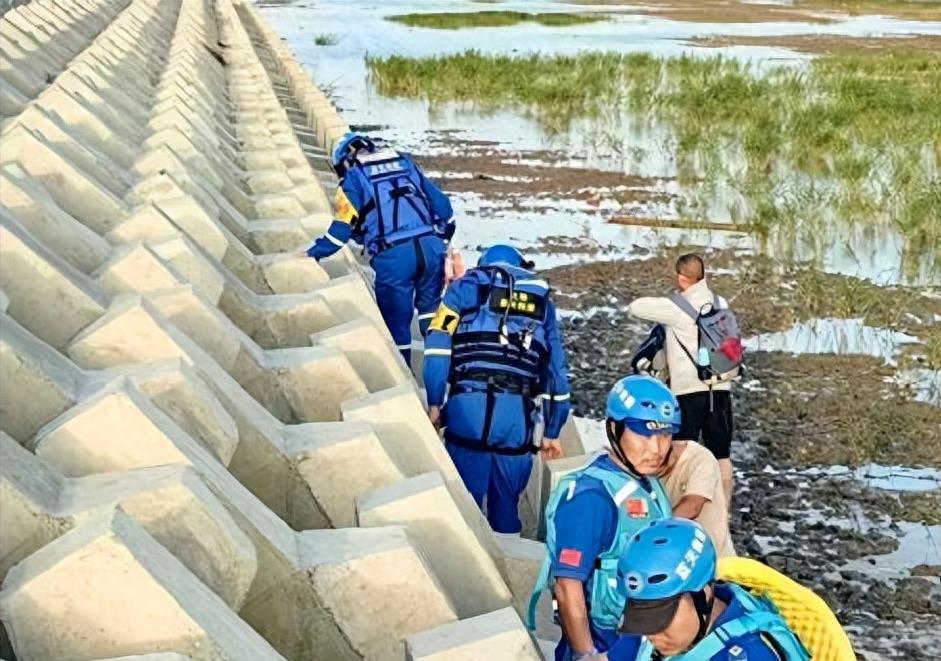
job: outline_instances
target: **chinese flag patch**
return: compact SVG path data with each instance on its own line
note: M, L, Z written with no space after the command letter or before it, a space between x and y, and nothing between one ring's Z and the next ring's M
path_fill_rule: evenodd
M582 552L576 549L567 549L567 548L560 551L559 560L561 564L573 567L579 567L581 562Z
M633 518L640 518L648 516L648 508L646 500L642 499L628 499L626 502L626 509L629 516Z

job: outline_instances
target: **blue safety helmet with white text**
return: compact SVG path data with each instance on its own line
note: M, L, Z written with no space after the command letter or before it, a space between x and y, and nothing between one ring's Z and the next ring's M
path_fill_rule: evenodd
M349 132L343 136L336 146L332 155L331 164L338 177L342 179L345 175L351 164L352 160L355 156L357 152L361 150L374 151L376 147L375 143L367 137L353 132Z
M484 251L478 260L478 266L488 266L496 264L506 264L526 269L532 269L534 265L531 261L526 260L520 251L515 247L505 244L495 244Z

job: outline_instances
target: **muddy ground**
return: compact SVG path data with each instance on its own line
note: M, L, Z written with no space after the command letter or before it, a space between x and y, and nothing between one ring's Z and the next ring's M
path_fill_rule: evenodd
M898 492L869 488L844 474L831 474L831 466L856 466L870 462L893 466L941 466L941 413L935 405L914 401L911 390L892 381L896 368L881 358L858 355L803 355L757 352L748 358L749 371L735 393L736 430L733 453L737 474L732 531L739 552L765 561L812 588L827 599L851 634L862 659L936 659L941 643L941 566L924 564L883 576L875 571L879 556L897 552L905 535L922 530L928 537L941 525L941 490ZM869 325L925 337L937 331L941 300L912 287L881 287L859 278L823 273L807 264L787 264L733 250L685 246L648 250L633 247L634 260L619 259L600 247L593 259L542 271L554 288L557 305L563 312L563 330L572 379L573 403L577 415L600 418L609 385L628 372L631 354L650 326L625 314L624 307L637 296L662 294L671 286L674 260L683 252L695 249L706 256L715 289L732 300L745 336L785 330L798 321L819 318L861 318ZM653 199L664 182L581 167L559 152L509 154L484 141L459 146L459 155L445 153L461 142L458 136L436 135L434 153L419 157L424 169L435 173L448 193L473 193L492 200L540 198L589 201L623 193L625 201ZM545 235L536 255L582 255L587 249L581 237ZM924 361L920 345L898 360ZM941 543L927 538L924 545Z
M853 37L842 35L804 35L765 36L751 36L717 35L693 39L688 42L697 46L716 47L725 47L743 45L781 47L812 54L856 54L890 50L923 51L936 52L941 51L941 35L917 34L888 38ZM941 6L937 12L941 21Z
M749 357L747 374L734 396L736 428L733 455L738 473L732 520L734 540L739 552L762 560L811 587L827 599L851 633L863 659L936 659L941 639L941 567L923 565L910 574L882 578L844 565L860 558L870 569L879 561L868 557L891 553L899 547L900 521L928 526L940 524L941 491L898 493L867 488L845 477L814 473L814 468L868 463L941 467L941 414L937 407L912 400L910 392L888 381L895 370L881 359L867 356L803 355L758 352ZM629 371L630 355L649 325L626 316L621 308L636 296L661 294L666 288L678 248L643 261L573 265L544 272L557 291L558 305L580 314L566 313L563 330L570 363L574 407L579 415L600 418L608 386ZM792 288L781 284L800 280L800 268L780 269L769 280L769 265L725 251L708 254L710 266L723 269L740 268L740 273L714 278L716 289L735 299L746 334L783 329L808 312ZM873 317L894 318L915 335L932 324L940 302L902 288L886 289L841 276L826 276L825 288L831 291L849 287L874 298ZM814 306L814 316L839 315L841 303L827 297Z

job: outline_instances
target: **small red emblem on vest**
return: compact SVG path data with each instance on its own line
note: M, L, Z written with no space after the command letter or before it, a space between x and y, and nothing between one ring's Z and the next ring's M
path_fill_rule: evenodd
M629 516L633 518L642 518L648 516L648 508L646 500L642 499L628 499L626 502L626 509Z
M559 556L559 560L561 564L573 567L579 567L582 556L582 552L576 549L562 549Z

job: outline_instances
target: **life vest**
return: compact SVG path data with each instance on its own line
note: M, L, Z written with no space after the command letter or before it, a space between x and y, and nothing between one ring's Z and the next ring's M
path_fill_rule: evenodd
M597 629L616 630L623 614L625 601L618 591L617 565L622 551L631 537L652 520L671 516L672 512L668 495L657 478L645 478L651 489L645 489L640 479L622 470L611 470L598 465L600 457L596 457L586 466L564 476L550 496L545 510L547 553L530 600L527 621L528 628L535 630L538 601L543 591L552 584L551 575L552 560L557 556L554 516L561 502L570 500L582 491L601 490L612 499L618 513L616 530L611 545L596 560L590 586L589 617Z
M548 308L549 287L545 280L538 279L534 274L524 269L507 265L492 265L472 269L478 279L485 281L478 289L480 296L477 306L463 311L452 339L451 372L452 383L493 378L516 379L520 385L520 393L534 395L540 375L548 359L548 344L545 325Z
M392 149L386 148L371 152L360 151L352 162L354 166L347 171L345 179L355 178L366 198L358 211L358 219L354 226L354 233L361 234L368 253L374 255L392 246L417 236L434 232L436 228L434 214L429 200L422 189L420 176L414 163L407 157Z
M702 640L686 653L669 657L669 661L708 661L718 654L733 647L736 641L751 634L760 633L772 641L775 649L783 655L784 661L808 661L811 657L808 651L790 628L769 599L755 596L738 585L728 583L723 586L730 590L734 599L744 608L744 614L717 627L709 632ZM635 660L640 661L651 661L654 657L655 648L648 639L644 638Z
M722 580L731 581L746 588L754 594L771 601L791 629L810 652L814 661L855 661L856 657L848 637L834 614L825 601L809 589L799 584L783 574L754 559L741 557L728 557L718 559L717 576Z

